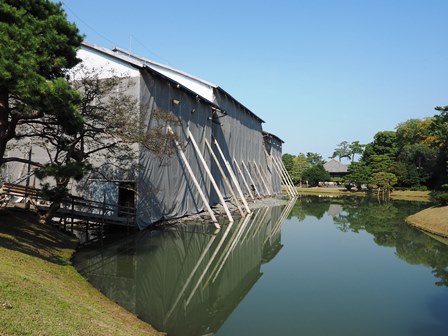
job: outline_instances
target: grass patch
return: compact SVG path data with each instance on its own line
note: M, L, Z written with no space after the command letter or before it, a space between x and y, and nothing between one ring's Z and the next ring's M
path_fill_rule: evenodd
M349 191L343 188L328 188L322 187L302 188L296 187L296 189L300 195L323 195L344 196L363 196L367 195L367 192L363 191Z
M72 266L70 259L75 250L77 244L76 240L50 226L39 225L36 217L28 213L2 209L0 216L0 336L27 335L162 335L148 325L107 298L89 284Z
M417 213L406 218L406 222L412 226L416 227L420 229L443 237L448 238L448 205L443 207L434 207L423 210Z
M309 188L298 188L297 186L296 190L302 195L318 195L341 196L357 196L376 195L376 192L358 191L355 190L349 191L344 188L325 188L321 187ZM402 191L394 190L391 194L391 199L403 200L407 200L430 201L430 191L409 191L411 190Z

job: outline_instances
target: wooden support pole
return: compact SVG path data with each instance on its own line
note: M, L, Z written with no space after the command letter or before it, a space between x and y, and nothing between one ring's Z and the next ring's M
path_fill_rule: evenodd
M298 194L296 190L293 182L283 162L280 158L276 158L278 161L280 166L283 170L287 179L289 182L293 191L293 195L295 196L299 195Z
M178 152L181 158L184 163L187 170L205 206L216 228L220 228L220 226L213 212L205 195L201 189L199 184L196 178L180 145L178 141L174 140L175 145ZM168 125L167 130L170 134L174 134L170 126L169 127Z
M197 144L190 130L188 130L188 135L194 147L207 175L208 175L213 186L224 209L229 221L232 222L234 221L232 216L231 215L227 205L218 186L217 185L215 180L207 165Z
M253 161L253 163L260 176L260 177L265 189L266 189L267 193L267 195L271 195L272 194L267 185L264 179L262 171L255 161Z
M294 193L289 183L289 182L285 176L283 171L273 156L272 157L272 161L273 159L274 166L277 170L280 175L282 180L286 187L288 193L290 197L294 197Z
M286 175L290 182L292 189L293 187L294 196L298 196L298 193L290 175L286 169L286 168L282 160L279 159L280 162L286 174Z
M237 207L242 217L243 215L244 217L244 213L241 207L239 199L237 198L233 189L225 173L210 144L207 139L205 139L205 143L220 172L227 187L231 193L233 198L235 201Z
M254 197L250 188L245 178L243 173L240 168L237 161L233 157L233 161L241 177L242 178L248 192L252 200L254 200Z
M231 166L227 159L225 157L216 139L215 138L214 143L223 161L224 162L228 172L240 196L240 198L243 203L246 210L248 214L252 212L251 211L246 200L239 183Z
M255 193L259 196L257 197L261 198L261 195L258 190L257 186L256 186L254 181L248 169L243 160L241 161L244 168L255 190Z
M265 190L266 190L263 185L260 178L260 174L257 170L257 168L255 164L253 164L253 179L256 184L257 184L258 188L257 188L259 192L260 196L265 196L267 195ZM250 168L251 168L251 162L249 161L247 161L247 167Z
M290 187L289 183L286 182L283 172L276 161L272 158L273 166L279 175L281 180L281 183L285 185L289 197L293 197L293 193Z
M264 170L262 165L260 162L259 167L261 172L263 176L270 191L270 195L274 195L274 191L272 183L272 175L270 179L269 177L269 173L268 175L265 169ZM267 156L266 159L266 169L268 164L267 160Z
M281 184L281 176L276 169L272 158L270 154L269 155L266 149L264 149L264 152L266 157L267 167L271 169L269 169L270 173L270 185L272 189L273 193L277 194L276 193L276 191L274 191L274 174L276 174L280 179L280 186ZM270 167L269 165L270 162Z

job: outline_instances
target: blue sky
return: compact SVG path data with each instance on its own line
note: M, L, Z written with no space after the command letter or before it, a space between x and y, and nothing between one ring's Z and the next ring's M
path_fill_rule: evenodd
M87 41L109 48L120 47L154 60L174 67L220 86L265 121L264 129L284 139L283 153L317 152L327 159L340 141L372 142L375 132L395 129L398 123L414 118L433 117L436 105L448 105L448 30L445 23L448 10L447 0L286 0L166 1L64 0L64 8L70 21L75 22Z

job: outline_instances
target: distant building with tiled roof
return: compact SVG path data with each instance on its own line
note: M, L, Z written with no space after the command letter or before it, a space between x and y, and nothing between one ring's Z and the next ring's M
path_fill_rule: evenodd
M331 177L342 177L348 174L348 166L337 161L333 159L323 165L325 170L329 173Z

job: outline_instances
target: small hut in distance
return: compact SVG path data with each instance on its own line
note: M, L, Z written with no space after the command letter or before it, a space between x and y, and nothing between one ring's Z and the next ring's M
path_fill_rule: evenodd
M327 162L323 165L325 170L329 173L331 178L341 178L348 174L348 166L339 162L335 159L331 159L331 160Z

